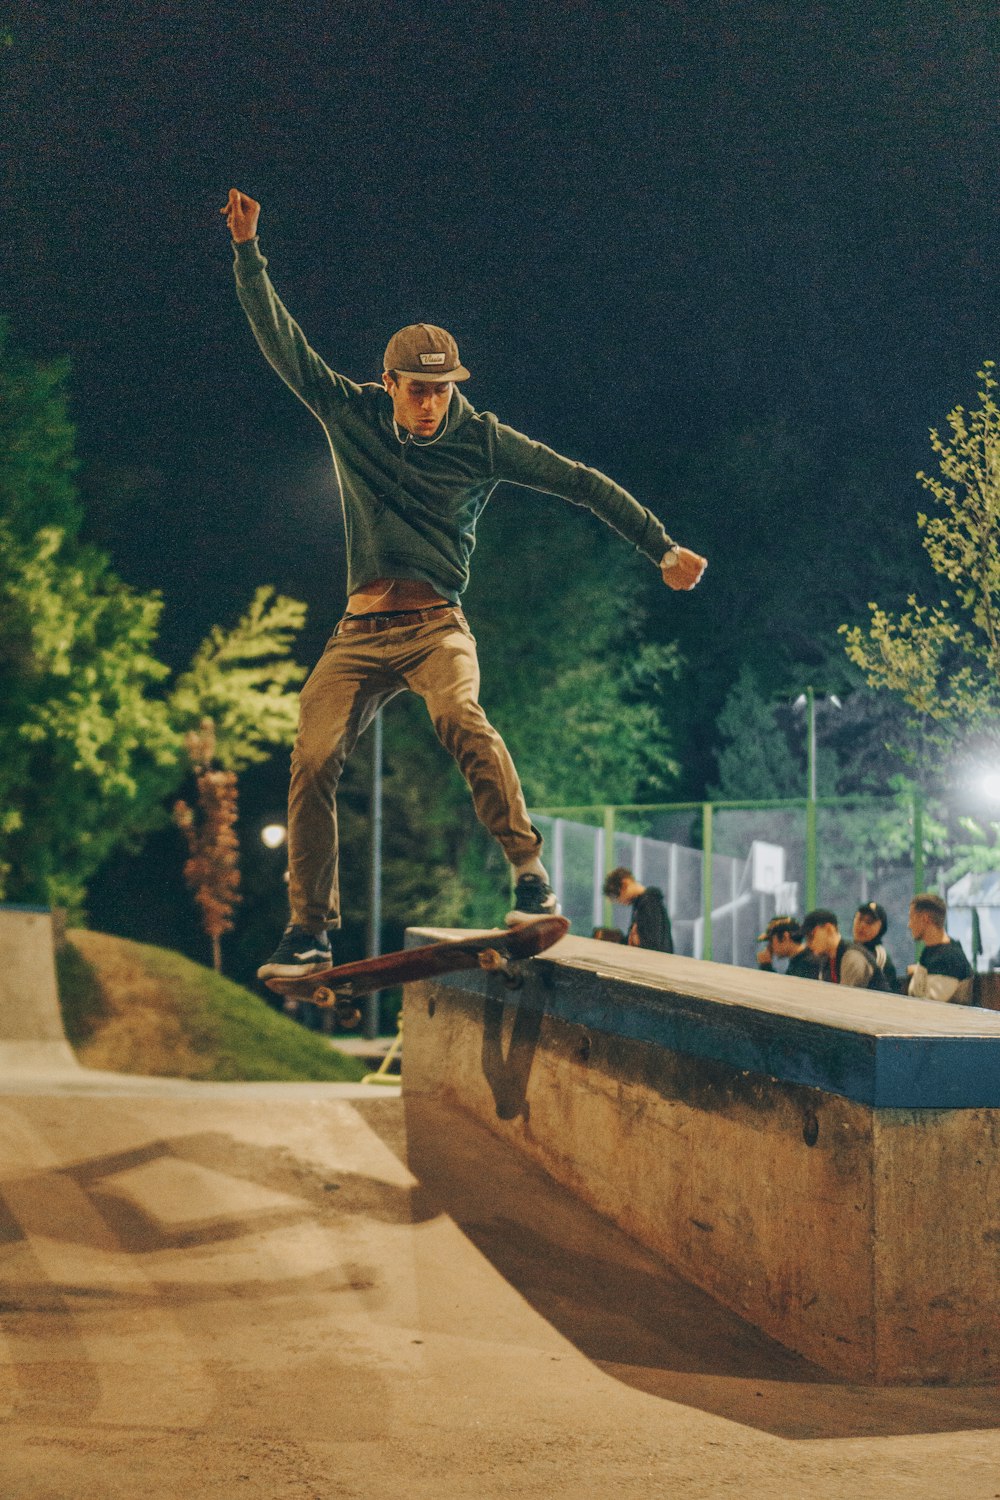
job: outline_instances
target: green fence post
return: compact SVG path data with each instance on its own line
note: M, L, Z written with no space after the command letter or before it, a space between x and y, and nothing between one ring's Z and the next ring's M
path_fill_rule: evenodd
M711 803L702 803L702 841L703 863L702 897L703 923L702 958L708 960L712 959L712 921L713 899L712 864L713 854L712 848L713 838L713 808Z
M913 849L914 895L921 893L924 888L924 847L923 824L923 801L921 789L914 789L912 796L913 814Z
M815 798L807 799L806 813L806 909L811 910L816 909L817 899L817 806Z
M603 822L604 834L604 872L605 878L615 866L614 859L615 813L615 805L605 805ZM604 925L609 927L614 925L613 903L605 896L603 908L603 919Z

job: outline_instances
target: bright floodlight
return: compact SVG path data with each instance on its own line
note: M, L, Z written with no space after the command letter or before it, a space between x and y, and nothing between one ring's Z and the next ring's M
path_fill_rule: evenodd
M273 849L279 848L285 842L287 831L283 824L273 823L265 826L261 832L261 838L266 847Z
M1000 801L1000 769L984 773L980 780L980 786L983 793L991 800Z

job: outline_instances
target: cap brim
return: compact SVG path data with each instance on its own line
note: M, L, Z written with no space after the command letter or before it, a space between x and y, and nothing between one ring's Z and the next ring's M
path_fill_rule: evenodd
M411 370L397 369L397 374L404 375L429 383L459 382L471 378L470 373L465 367L460 365L453 370L445 372L422 370Z

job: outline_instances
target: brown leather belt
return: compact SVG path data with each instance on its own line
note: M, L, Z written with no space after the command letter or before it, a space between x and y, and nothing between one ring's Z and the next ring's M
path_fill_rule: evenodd
M404 626L425 622L446 611L458 612L458 605L444 604L414 610L402 611L391 611L379 614L345 615L337 627L337 634L372 633L397 626Z

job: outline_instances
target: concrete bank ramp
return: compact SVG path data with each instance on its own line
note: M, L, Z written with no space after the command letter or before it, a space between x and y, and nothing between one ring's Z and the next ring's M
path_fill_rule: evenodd
M952 1494L987 1500L1000 1490L996 1387L871 1390L830 1376L779 1346L687 1283L466 1113L428 1097L394 1098L356 1085L203 1083L97 1074L68 1061L53 986L31 986L45 966L47 913L40 922L6 921L0 933L6 1007L0 1074L0 1488L1 1500L234 1500L607 1500L712 1499L937 1500ZM36 946L14 982L15 937L32 932ZM6 1070L37 1046L53 1071Z
M81 1071L63 1030L58 997L54 955L53 917L49 909L24 906L0 906L0 1076L11 1074L77 1074Z

